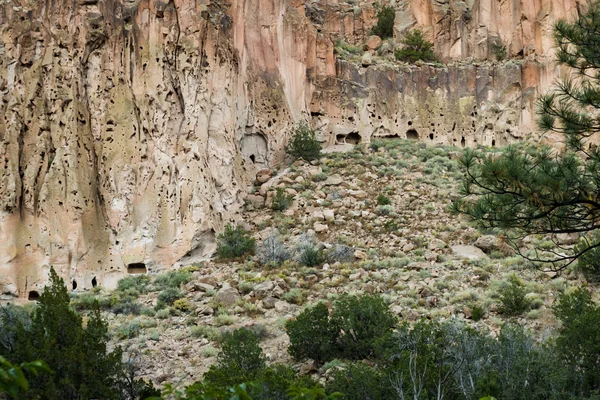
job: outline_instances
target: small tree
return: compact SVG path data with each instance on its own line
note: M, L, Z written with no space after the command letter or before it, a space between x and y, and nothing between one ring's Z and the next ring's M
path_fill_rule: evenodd
M222 351L218 356L216 364L212 366L205 375L205 383L215 387L225 387L252 381L263 372L266 367L266 359L259 345L259 340L257 334L246 328L241 328L232 332L224 334L222 338Z
M355 296L343 295L335 304L331 320L333 325L341 331L338 342L342 353L346 358L360 360L374 355L376 341L391 331L397 320L381 297L372 295Z
M393 37L393 32L395 17L395 11L393 7L387 6L383 6L377 15L377 21L376 25L372 29L372 33L378 36L383 39Z
M108 332L107 323L101 318L98 306L89 314L87 324L83 326L82 317L71 308L68 291L63 281L52 268L50 274L50 285L46 287L38 302L38 306L33 312L30 326L17 326L16 345L13 353L8 355L12 362L20 362L39 359L45 361L53 373L30 377L28 398L37 399L68 399L95 398L110 399L119 397L119 379L123 369L121 361L121 350L118 348L112 352L107 352Z
M500 299L502 303L502 312L508 316L517 316L528 310L530 306L530 303L526 297L527 292L525 287L519 278L514 275L510 275L508 285L501 289L500 294Z
M330 322L329 311L325 304L321 303L306 309L293 320L288 320L285 325L286 331L290 339L289 353L296 359L313 359L316 363L320 364L331 359L335 356L335 348L338 332L337 327Z
M433 51L433 44L425 39L422 35L421 31L415 29L407 34L405 38L401 41L404 47L395 51L395 56L397 60L412 63L420 60L426 62L431 62L438 61L438 58Z
M571 367L575 376L580 377L581 390L587 394L600 390L600 307L594 303L588 290L584 288L578 288L573 292L561 295L558 302L554 307L555 316L562 322L557 341L557 349Z
M600 236L595 233L600 227L600 148L593 145L594 136L600 133L600 120L597 116L600 109L600 46L598 39L600 24L600 3L596 0L590 2L574 23L559 21L555 26L558 64L571 68L571 77L560 82L555 90L542 97L539 103L539 125L542 130L562 134L567 147L561 152L557 153L545 148L531 150L509 146L502 154L486 155L473 151L467 151L462 160L465 172L461 193L464 197L454 204L455 211L464 213L481 227L502 228L512 242L516 244L527 235L544 235L555 241L556 248L522 255L542 268L561 270L589 251L600 248ZM561 246L557 234L572 233L583 235L585 240L574 250Z
M220 234L217 239L217 247L216 252L218 257L224 259L240 257L247 254L254 254L256 246L255 239L250 236L249 232L245 230L242 226L237 226L234 228L231 224L227 224L223 233Z
M312 161L321 157L321 144L316 138L316 132L304 123L295 126L292 138L286 150L291 156L298 158L302 158L307 161Z

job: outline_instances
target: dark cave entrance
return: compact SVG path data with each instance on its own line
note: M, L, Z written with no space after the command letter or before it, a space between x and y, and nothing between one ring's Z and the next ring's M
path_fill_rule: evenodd
M146 274L147 272L147 268L145 264L143 263L132 263L128 264L127 269L128 274Z
M417 140L419 139L419 135L416 129L409 129L406 134L408 140Z
M31 301L36 301L38 300L40 296L39 292L35 291L30 291L28 295L28 300Z

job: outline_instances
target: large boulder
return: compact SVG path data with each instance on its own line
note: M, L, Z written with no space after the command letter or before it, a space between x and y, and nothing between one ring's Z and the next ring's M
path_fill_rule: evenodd
M480 248L474 246L468 245L455 245L450 247L451 248L455 256L459 258L464 258L472 260L483 259L489 258Z

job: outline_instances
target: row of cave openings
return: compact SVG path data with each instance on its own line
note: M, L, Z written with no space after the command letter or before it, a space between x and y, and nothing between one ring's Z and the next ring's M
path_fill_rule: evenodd
M362 138L359 133L354 131L348 134L340 134L336 135L336 144L347 144L356 145L360 143ZM418 131L415 129L409 129L406 133L406 139L411 140L418 141L420 138ZM382 138L389 139L400 139L400 134L396 134L392 135L383 136ZM464 136L462 136L460 142L460 147L466 147L466 140ZM434 133L430 133L428 136L432 142L435 138ZM496 140L492 139L491 144L492 148L496 146ZM452 141L457 142L457 138Z
M133 275L146 274L148 269L144 263L132 263L127 265L127 271L129 275ZM40 292L33 290L28 292L28 301L37 301L40 297ZM78 288L78 284L76 280L72 280L71 287L73 291ZM97 278L93 277L91 281L92 287L97 287L98 283Z

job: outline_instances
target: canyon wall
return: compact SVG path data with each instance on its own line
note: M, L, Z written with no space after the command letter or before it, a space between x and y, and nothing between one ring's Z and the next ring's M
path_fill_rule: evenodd
M547 89L558 72L552 64L551 26L557 18L570 18L576 10L577 1L523 0L440 1L418 0L389 3L396 9L395 40L414 27L419 27L433 43L444 64L405 65L392 59L393 40L371 49L366 45L377 14L374 3L358 2L279 0L126 0L5 0L0 3L0 288L5 299L33 296L44 286L51 265L77 290L99 285L110 287L129 272L164 270L208 256L215 248L215 236L237 213L256 171L281 163L292 125L304 119L320 130L320 138L328 147L340 142L367 142L377 136L409 138L460 146L504 144L525 137L536 137L533 131L534 101L539 92ZM360 56L345 57L339 50L343 43L368 50ZM493 48L505 47L508 59L494 62Z

